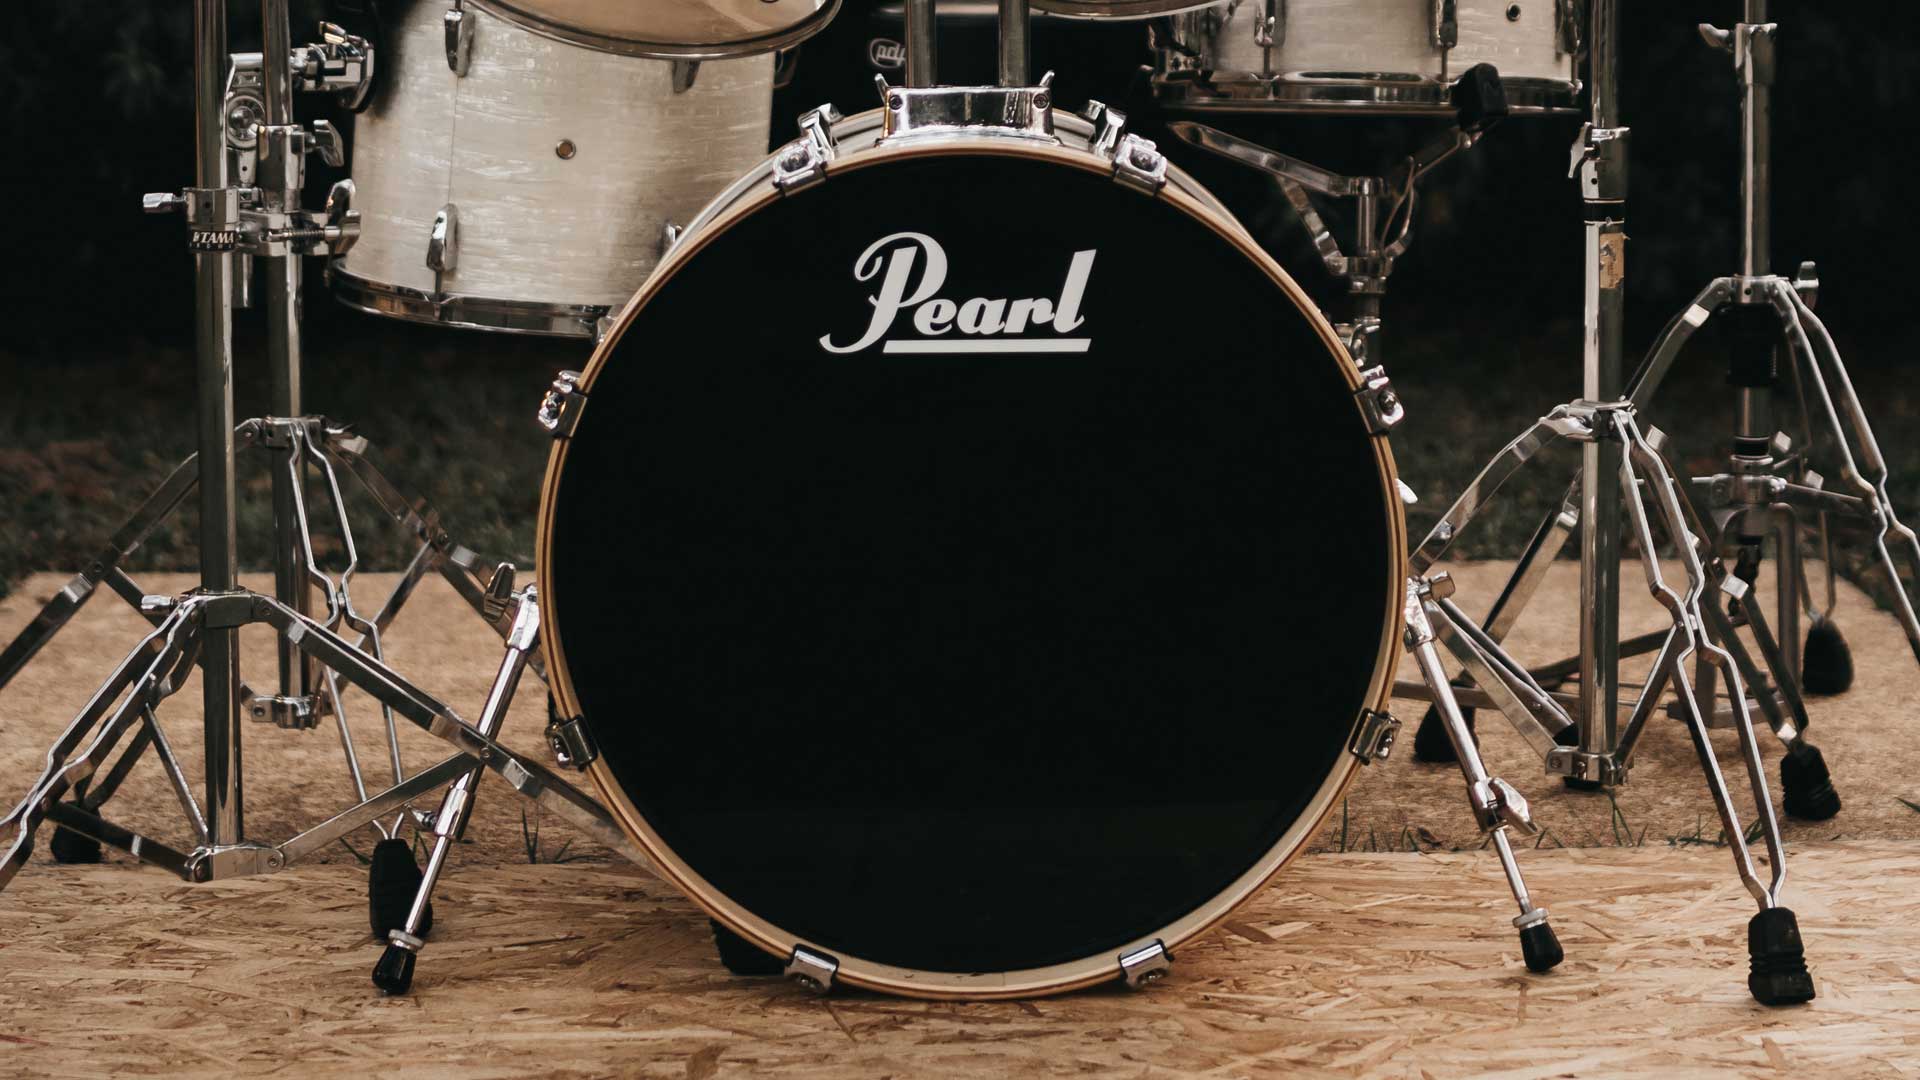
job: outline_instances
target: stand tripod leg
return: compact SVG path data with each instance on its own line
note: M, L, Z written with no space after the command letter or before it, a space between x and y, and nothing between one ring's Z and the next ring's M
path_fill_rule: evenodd
M1548 515L1534 533L1515 568L1488 612L1482 632L1494 645L1502 642L1529 602L1578 524L1577 481L1560 507ZM1414 741L1415 759L1427 763L1445 764L1455 760L1450 739L1436 709L1430 706L1423 716ZM1466 689L1475 685L1471 672L1464 672L1452 683L1457 689ZM1474 708L1462 706L1462 714L1471 733L1474 726Z
M1514 857L1506 831L1512 826L1530 834L1537 831L1530 821L1525 800L1507 782L1489 776L1455 698L1435 644L1431 587L1423 578L1408 579L1405 600L1407 650L1413 655L1434 697L1434 703L1452 741L1468 792L1468 799L1477 823L1489 836L1501 860L1504 873L1521 913L1512 922L1518 928L1525 965L1533 972L1545 972L1560 963L1564 956L1544 909L1535 906Z
M12 827L13 839L0 853L0 890L8 884L26 859L37 824L53 814L60 799L93 776L103 766L125 733L153 704L174 692L186 670L194 664L200 645L198 605L191 601L182 605L135 648L82 709L48 753L46 768L22 801L0 823L0 831Z
M1920 620L1911 588L1901 574L1895 557L1906 563L1909 573L1920 578L1920 537L1898 520L1887 491L1888 469L1834 342L1823 323L1787 281L1776 278L1772 291L1774 303L1787 323L1790 344L1805 363L1816 396L1843 462L1843 479L1867 500L1874 523L1873 544L1877 562L1888 576L1895 611L1916 658L1920 660ZM1838 387L1838 408L1833 390ZM1857 445L1858 465L1852 450Z
M64 586L0 654L0 688L4 687L83 607L103 581L108 581L122 558L134 551L192 490L197 480L197 455L187 457L121 526L98 557Z
M1793 913L1778 903L1786 875L1785 854L1741 674L1731 655L1704 635L1707 619L1701 601L1709 576L1699 554L1700 538L1690 530L1684 499L1658 451L1642 435L1634 418L1629 413L1615 418L1627 451L1622 461L1621 484L1628 516L1635 530L1649 583L1657 600L1675 615L1685 647L1670 660L1670 677L1740 877L1761 908L1749 924L1750 992L1764 1004L1796 1004L1812 999L1814 992ZM1726 682L1759 827L1772 863L1771 882L1762 883L1754 868L1745 834L1708 735L1707 717L1712 701L1703 697L1688 675L1687 662L1696 651ZM1642 471L1666 529L1686 569L1689 584L1684 596L1666 585L1660 572L1639 476Z
M453 843L463 834L472 812L474 795L482 772L476 767L450 785L433 825L434 841L429 860L403 925L389 932L389 943L372 973L374 984L387 994L403 994L410 988L415 961L424 944L424 935L431 918L431 898ZM504 655L477 724L478 733L490 738L498 733L538 635L539 613L532 587L521 592Z

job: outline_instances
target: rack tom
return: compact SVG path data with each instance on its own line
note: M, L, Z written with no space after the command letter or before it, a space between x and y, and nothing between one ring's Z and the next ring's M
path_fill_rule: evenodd
M557 0L420 0L403 8L381 55L387 81L355 126L352 164L363 228L358 244L329 268L336 297L361 310L423 322L509 332L591 337L604 317L630 298L658 260L667 223L687 220L719 190L765 156L776 48L807 34L838 6L828 0L710 0L639 4ZM677 50L702 59L658 59Z
M1498 68L1511 111L1518 114L1571 110L1579 90L1578 65L1582 4L1575 0L1245 0L1198 5L1178 0L1033 0L1037 8L1086 17L1130 18L1157 17L1158 53L1154 82L1156 96L1175 109L1237 113L1286 112L1373 114L1446 113L1450 84L1472 66L1486 62Z

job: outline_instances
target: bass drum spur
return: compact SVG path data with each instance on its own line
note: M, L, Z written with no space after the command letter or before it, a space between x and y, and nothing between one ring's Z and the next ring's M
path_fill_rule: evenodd
M604 316L630 298L657 261L667 223L686 219L766 153L774 67L771 51L818 30L839 0L677 0L643 3L590 0L414 0L399 11L380 59L388 74L370 108L356 117L351 160L363 230L358 243L328 268L332 290L348 306L409 320L497 331L592 337Z
M614 322L581 375L563 377L541 411L557 436L542 494L537 552L545 656L558 711L602 799L666 877L728 928L812 980L930 998L1010 998L1159 975L1170 954L1251 896L1311 840L1359 766L1353 739L1386 704L1398 644L1405 530L1391 453L1354 365L1302 291L1207 194L1104 112L1095 123L1051 113L1042 88L887 90L887 109L845 121L810 113L802 139L779 151L701 213ZM1192 319L1200 310L1264 313L1260 319Z

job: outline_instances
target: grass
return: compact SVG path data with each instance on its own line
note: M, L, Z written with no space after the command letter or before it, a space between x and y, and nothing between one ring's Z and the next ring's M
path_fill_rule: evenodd
M555 370L583 365L589 352L582 344L425 328L353 315L318 295L309 300L306 353L307 405L370 436L402 489L437 505L456 539L489 558L531 563L533 522L550 441L531 416ZM29 572L73 570L98 551L140 500L194 447L192 348L99 337L82 339L61 355L0 354L11 393L0 394L0 593ZM1407 511L1411 535L1424 535L1450 500L1497 450L1552 405L1577 395L1580 330L1575 321L1548 318L1490 340L1475 321L1395 301L1388 364L1409 413L1392 438L1401 477L1420 497ZM1681 467L1703 472L1720 468L1718 441L1695 434L1731 431L1731 399L1709 357L1683 361L1647 420L1671 431ZM1856 363L1855 380L1871 411L1895 476L1895 503L1920 514L1920 397L1895 368L1870 360ZM1461 558L1511 556L1559 497L1578 458L1564 446L1542 455L1538 482L1518 483L1481 513L1452 549ZM245 455L238 470L242 569L269 566L270 484L263 456ZM348 481L348 499L363 569L399 569L412 547ZM135 570L194 570L197 504L191 499L127 563ZM245 312L236 330L236 414L243 419L266 411L265 356L257 313ZM341 545L325 532L316 539L323 559L338 566Z

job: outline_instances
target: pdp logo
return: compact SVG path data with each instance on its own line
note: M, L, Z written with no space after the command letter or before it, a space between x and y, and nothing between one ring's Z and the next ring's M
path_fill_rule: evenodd
M869 56L871 64L877 68L897 70L904 66L906 57L904 46L899 42L884 38L876 38L869 42Z

